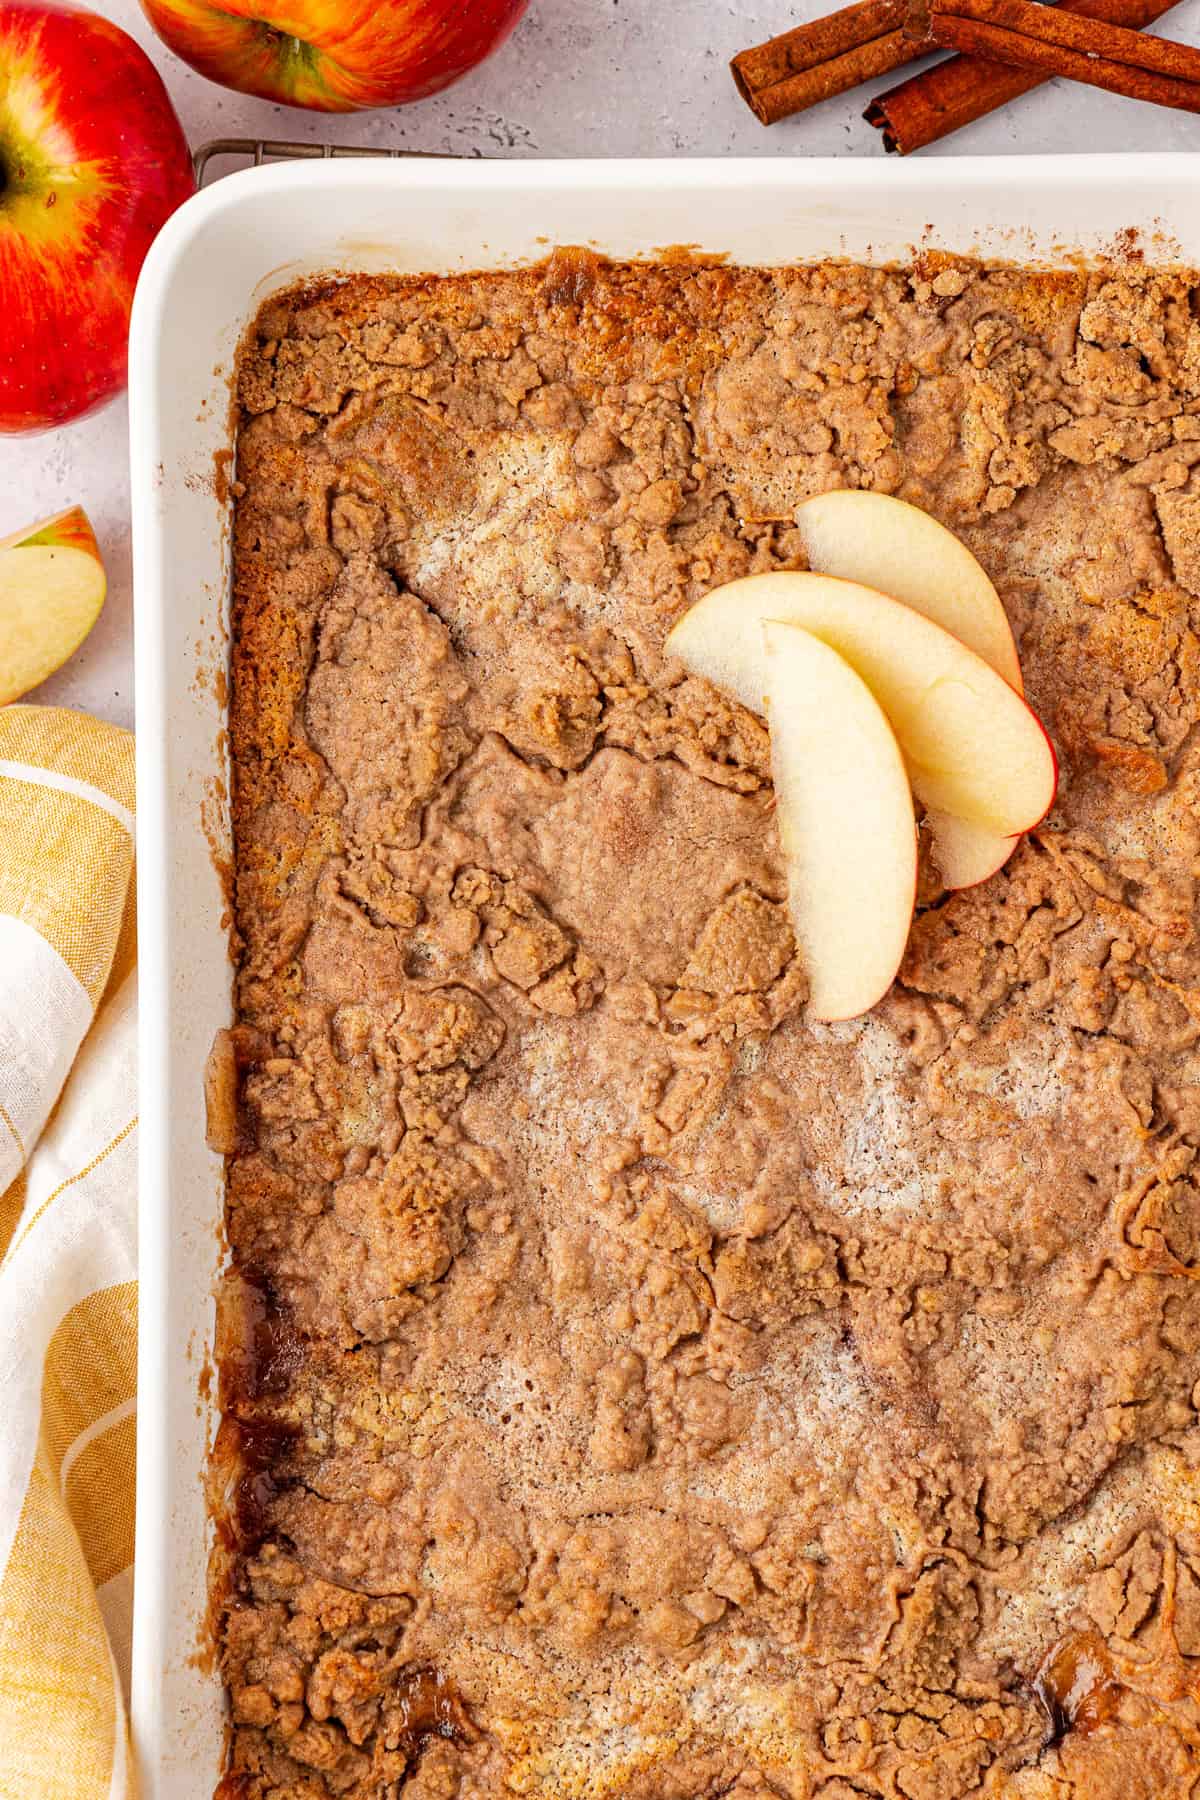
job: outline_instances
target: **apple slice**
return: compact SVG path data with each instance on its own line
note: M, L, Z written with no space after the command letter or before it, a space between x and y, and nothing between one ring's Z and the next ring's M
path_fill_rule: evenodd
M961 889L980 884L999 871L1010 858L1020 841L1020 834L1008 836L944 811L926 809L924 823L932 838L931 858L946 888Z
M996 589L976 559L956 536L924 511L896 498L864 490L845 489L812 497L797 508L796 519L812 571L862 582L906 603L954 634L1023 695L1023 678L1011 629ZM930 811L925 820L931 834L933 860L948 888L962 888L982 882L1000 869L1015 849L1017 840L945 813Z
M694 672L725 688L748 707L762 711L766 678L760 628L767 619L800 625L839 652L869 686L887 716L907 762L914 791L927 809L951 813L1008 838L1034 826L1052 804L1056 781L1055 756L1042 726L1018 694L981 658L945 630L904 603L859 584L806 572L751 575L714 590L689 610L669 634L666 648Z
M0 541L0 705L18 698L52 674L80 646L100 613L106 594L106 574L92 528L84 510L76 506Z
M957 637L1023 695L1023 680L1012 631L996 589L975 557L954 534L923 510L893 497L864 490L835 490L802 502L795 515L812 571L861 583L900 600Z
M908 778L896 739L873 693L845 660L821 640L792 625L767 622L761 630L778 824L788 872L789 904L794 932L808 969L810 1017L826 1021L846 1019L869 1010L889 989L903 956L914 908L917 874L916 830Z

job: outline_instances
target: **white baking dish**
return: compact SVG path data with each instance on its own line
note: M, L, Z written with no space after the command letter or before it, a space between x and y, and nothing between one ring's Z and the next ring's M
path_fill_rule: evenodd
M305 272L328 269L447 271L531 261L554 243L589 243L617 256L685 243L744 262L784 263L834 255L881 261L906 257L916 244L1020 260L1058 261L1130 250L1125 231L1141 227L1139 247L1150 260L1200 262L1200 157L1174 156L940 160L887 166L878 161L334 162L246 170L197 195L168 224L145 264L134 308L130 379L136 620L141 1038L140 1217L141 1245L137 1557L132 1708L143 1800L210 1800L223 1748L223 1700L204 1648L208 1539L201 1471L213 1421L200 1384L211 1341L213 1280L220 1258L221 1162L204 1148L203 1064L215 1030L229 1020L230 982L223 891L212 851L220 848L223 690L210 676L222 661L228 581L227 519L213 460L229 443L229 377L237 342L263 296Z

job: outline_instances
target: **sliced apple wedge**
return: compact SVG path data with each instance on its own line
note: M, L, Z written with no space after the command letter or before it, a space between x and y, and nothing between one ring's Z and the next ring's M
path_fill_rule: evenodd
M975 557L951 531L921 509L893 497L863 490L835 490L802 502L795 515L812 571L861 583L904 602L964 642L1020 693L1025 691L1013 633L996 589Z
M796 518L812 571L863 583L898 598L955 635L1023 695L1023 679L1012 631L995 587L968 548L936 519L904 501L865 490L846 489L812 497L797 508ZM946 813L930 811L925 819L932 838L932 859L948 888L968 887L988 879L1010 858L1018 840Z
M106 591L105 570L90 522L81 507L74 507L0 540L0 705L15 700L52 674L84 640L102 609Z
M916 829L908 778L896 739L878 702L849 664L821 640L792 625L767 623L762 630L778 826L787 866L792 926L808 970L810 1016L823 1022L849 1018L869 1010L890 987L903 955L913 913L917 875Z
M1052 804L1056 781L1055 756L1042 726L1018 694L987 663L941 627L902 602L856 583L810 573L774 573L743 578L710 592L679 621L667 639L667 649L694 672L725 688L751 709L763 710L766 675L760 628L768 620L800 625L839 652L868 685L888 718L906 760L914 792L927 808L955 815L1007 838L1033 827Z
M987 880L1004 866L1020 842L1020 834L1009 836L946 812L927 808L924 823L930 833L932 860L945 886L950 889L968 888Z

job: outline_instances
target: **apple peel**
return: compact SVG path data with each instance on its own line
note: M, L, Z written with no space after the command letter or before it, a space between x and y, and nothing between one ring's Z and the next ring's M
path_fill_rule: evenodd
M0 705L20 698L60 667L85 639L102 610L107 588L105 569L90 521L81 507L73 507L0 540Z
M778 825L788 871L789 904L794 933L806 962L810 986L808 1016L821 1021L848 1019L869 1010L888 991L901 962L910 929L917 882L917 837L908 778L895 736L871 690L839 654L817 638L791 624L766 621L762 629Z

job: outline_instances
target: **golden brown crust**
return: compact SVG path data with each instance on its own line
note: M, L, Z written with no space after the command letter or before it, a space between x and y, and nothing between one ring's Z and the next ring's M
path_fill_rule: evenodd
M232 705L240 1020L221 1059L240 1079L226 1215L237 1277L225 1305L224 1402L242 1462L221 1653L235 1721L230 1768L250 1800L706 1799L725 1794L811 1800L1184 1800L1200 1783L1200 1168L1200 956L1196 944L1200 346L1195 279L1185 272L986 269L934 256L909 269L614 266L564 250L540 270L438 279L353 279L271 301L241 361ZM928 881L900 981L869 1019L831 1028L804 1023L761 723L664 658L663 637L685 606L723 579L802 563L795 503L835 485L901 493L960 531L995 579L1017 630L1030 698L1052 729L1064 773L1057 811L989 884L949 897Z

